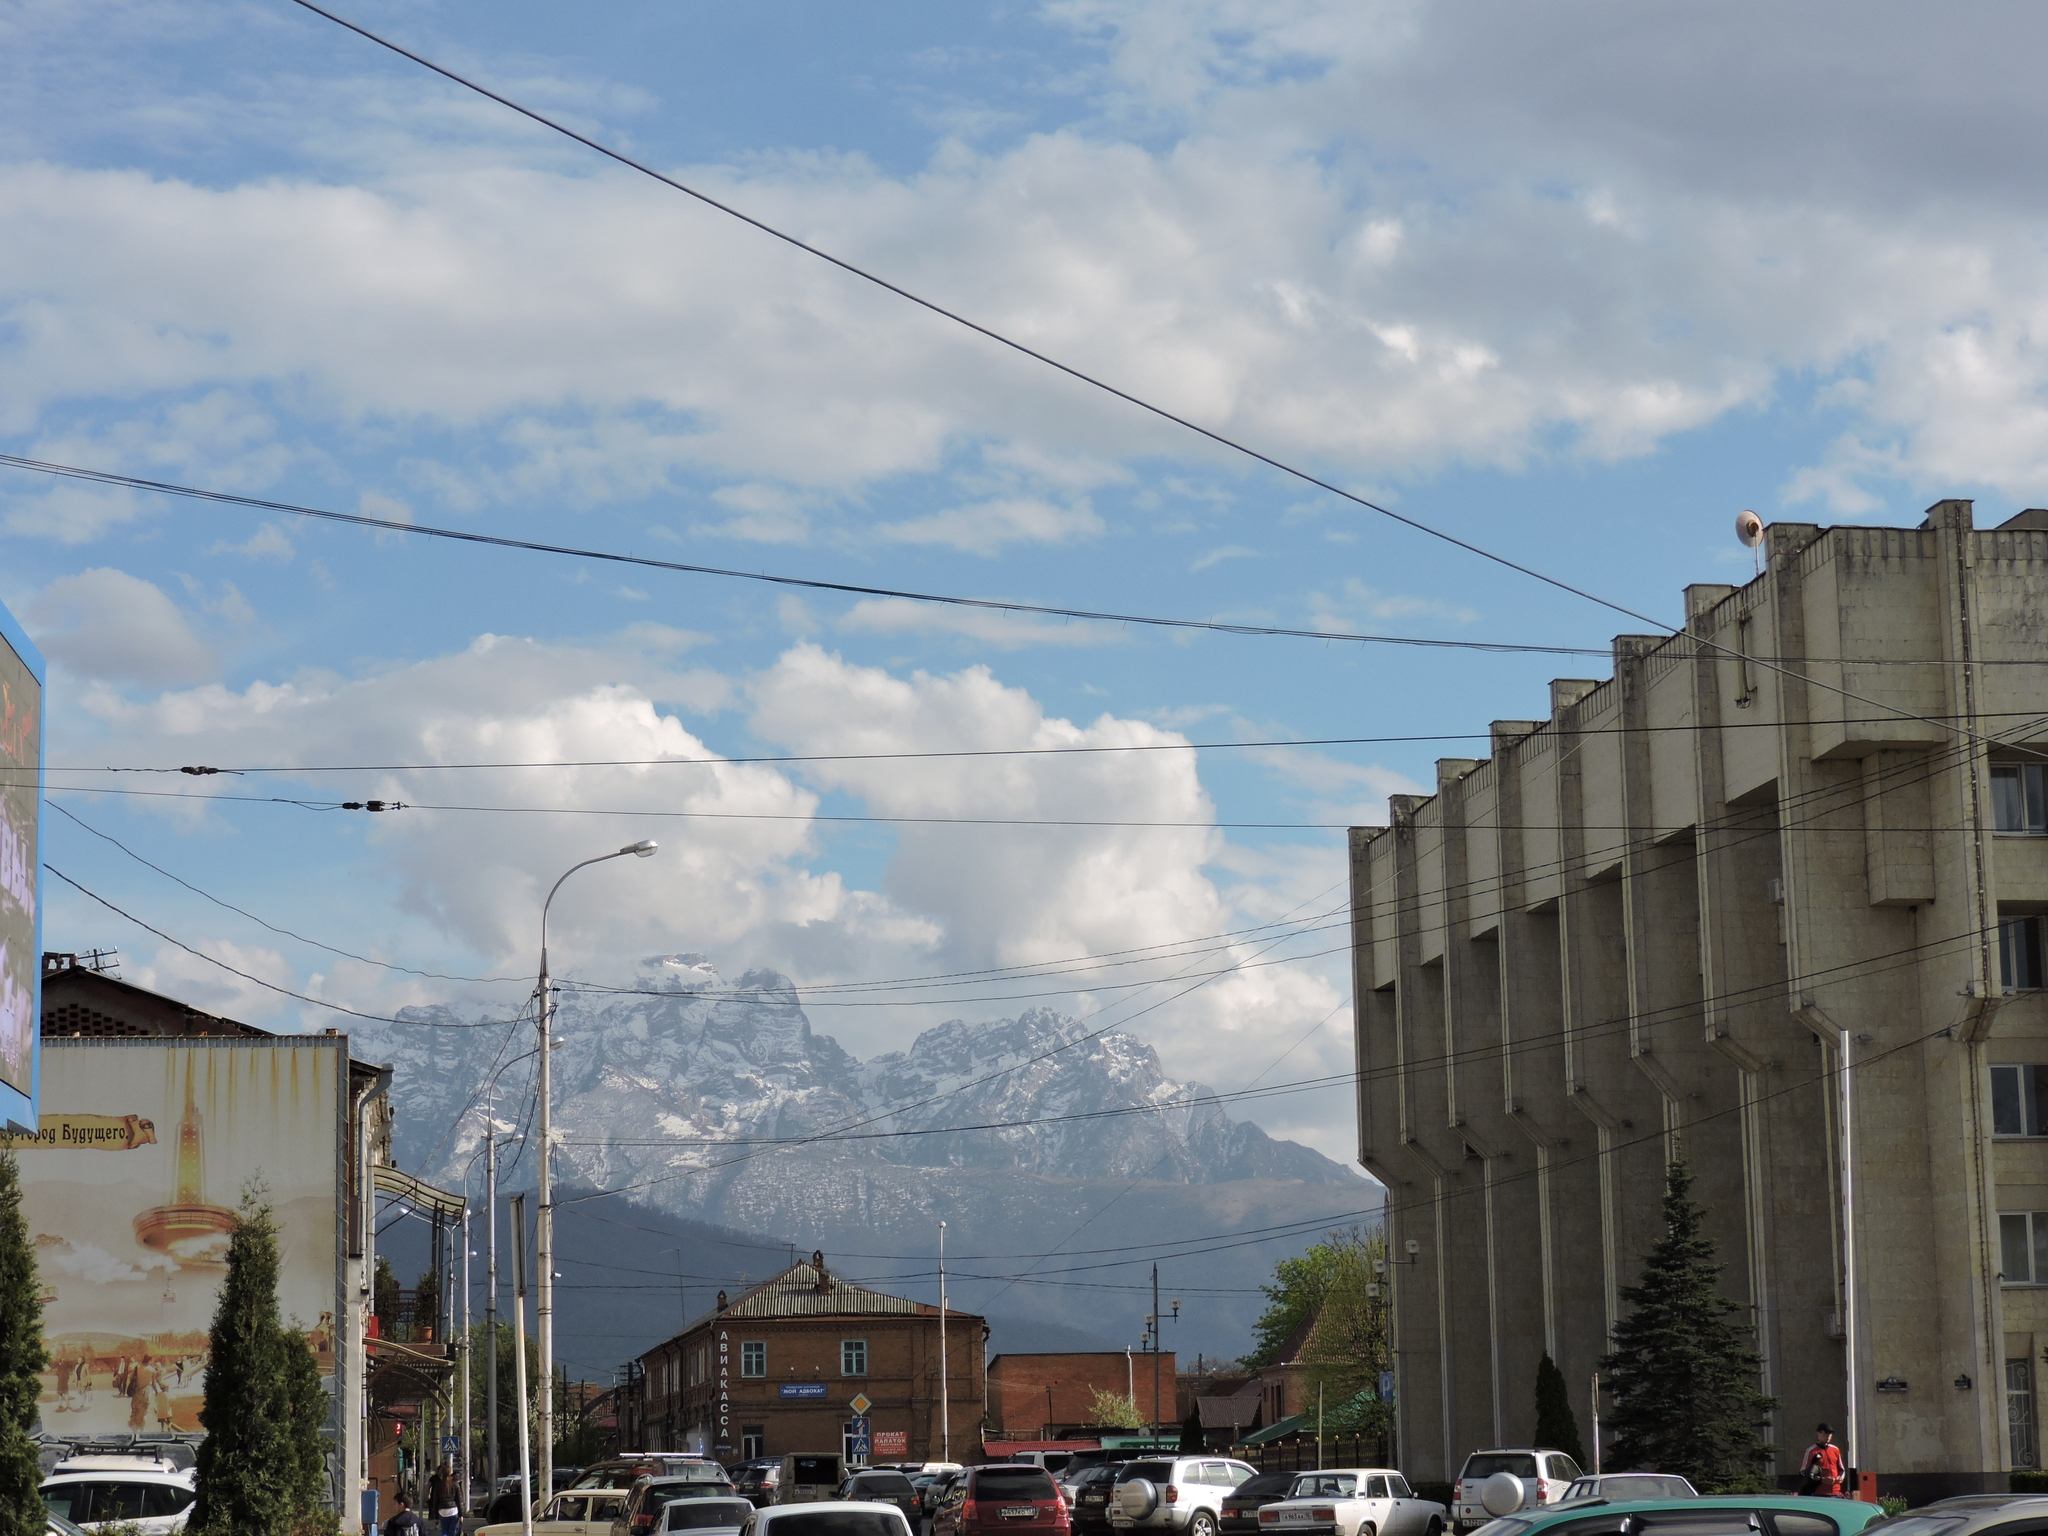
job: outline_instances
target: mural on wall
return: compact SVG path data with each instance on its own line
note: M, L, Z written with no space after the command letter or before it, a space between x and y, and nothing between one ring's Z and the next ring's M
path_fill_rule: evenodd
M37 906L41 693L39 682L5 638L0 635L0 1083L26 1097L31 1093L37 1023L35 1003L40 962L36 925Z
M39 1404L45 1431L65 1437L132 1432L197 1431L208 1355L208 1334L242 1186L251 1177L263 1180L280 1227L280 1305L287 1324L306 1329L322 1376L333 1391L337 1269L339 1049L286 1039L246 1042L45 1044L38 1135L1 1138L20 1152L25 1204L43 1288L45 1340L50 1353Z

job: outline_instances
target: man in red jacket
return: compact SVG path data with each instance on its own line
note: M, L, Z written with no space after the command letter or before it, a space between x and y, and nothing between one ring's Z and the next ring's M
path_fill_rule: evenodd
M1806 1449L1801 1468L1803 1480L1800 1491L1804 1496L1841 1497L1844 1473L1842 1453L1833 1442L1833 1432L1827 1422L1816 1426L1814 1443Z

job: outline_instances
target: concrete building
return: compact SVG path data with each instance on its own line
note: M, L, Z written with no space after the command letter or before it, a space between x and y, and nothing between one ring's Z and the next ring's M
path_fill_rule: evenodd
M1787 1473L1820 1418L1852 1430L1851 1459L1909 1495L2002 1486L2006 1469L2039 1463L2037 1385L2048 1344L2048 1007L2041 936L2048 889L2048 511L1977 531L1968 502L1941 501L1918 529L1772 525L1762 574L1744 586L1690 586L1680 635L1616 637L1611 679L1554 681L1546 720L1493 722L1489 758L1441 760L1434 797L1393 796L1389 826L1351 832L1361 1162L1388 1186L1400 1458L1411 1479L1450 1478L1471 1449L1529 1442L1536 1365L1547 1350L1564 1370L1585 1428L1592 1371L1659 1224L1665 1160L1685 1156L1726 1267L1722 1284L1754 1323L1766 1390L1782 1402L1771 1437Z
M943 1316L947 1393L941 1403L941 1315L938 1307L860 1287L831 1274L820 1252L732 1299L720 1291L716 1307L637 1359L638 1398L629 1399L623 1433L632 1450L693 1450L726 1461L834 1451L854 1460L853 1421L864 1414L873 1436L868 1461L964 1459L979 1448L987 1392L984 1319L952 1308Z

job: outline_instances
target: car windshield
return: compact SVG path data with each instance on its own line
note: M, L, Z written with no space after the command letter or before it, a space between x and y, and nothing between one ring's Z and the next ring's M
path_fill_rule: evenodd
M1509 1453L1481 1454L1470 1455L1461 1474L1461 1481L1481 1480L1502 1472L1507 1472L1522 1478L1537 1478L1536 1458L1531 1454Z
M1171 1483L1173 1477L1174 1463L1166 1461L1138 1461L1125 1466L1120 1481L1144 1480L1156 1483Z
M1261 1473L1247 1480L1236 1488L1233 1494L1225 1496L1238 1498L1279 1495L1284 1493L1291 1486L1295 1473Z
M777 1512L770 1527L772 1536L904 1536L906 1527L901 1516L877 1510L831 1509L808 1510L798 1507L791 1510Z
M1599 1480L1597 1484L1575 1484L1574 1488L1582 1488L1587 1492L1597 1491L1602 1496L1613 1501L1695 1497L1695 1492L1686 1480L1673 1476L1610 1476Z
M714 1498L729 1492L732 1485L723 1481L710 1483L689 1479L664 1479L650 1485L647 1497L648 1502L657 1504L669 1500L681 1498Z
M572 1486L578 1489L628 1489L640 1478L657 1469L645 1464L634 1464L624 1466L601 1468L588 1472Z
M1043 1500L1058 1497L1050 1475L1036 1467L1025 1465L988 1465L974 1470L974 1496L979 1499L1002 1500Z
M795 1456L793 1460L792 1479L795 1484L806 1485L835 1485L842 1479L839 1458L828 1456Z
M753 1511L752 1503L742 1500L720 1499L694 1499L681 1502L672 1502L666 1507L663 1525L666 1530L689 1530L723 1528L737 1529Z
M1298 1476L1289 1495L1290 1498L1322 1497L1336 1497L1349 1498L1356 1490L1357 1480L1352 1474L1322 1474L1313 1473Z

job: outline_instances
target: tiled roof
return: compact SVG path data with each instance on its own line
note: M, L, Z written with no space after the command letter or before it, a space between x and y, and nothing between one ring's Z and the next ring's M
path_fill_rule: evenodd
M1204 1429L1226 1428L1233 1430L1240 1429L1255 1422L1262 1407L1262 1386L1254 1380L1240 1389L1237 1393L1223 1396L1198 1396L1195 1403Z

